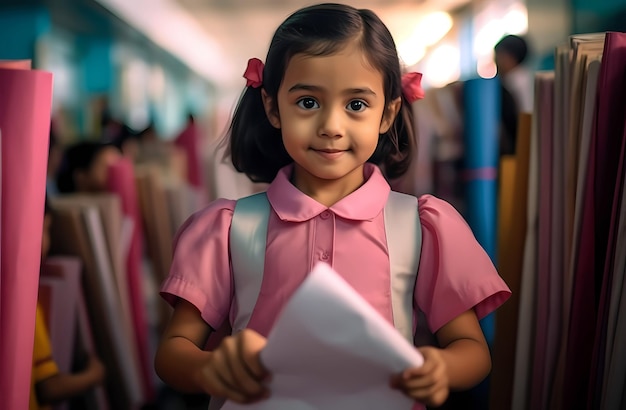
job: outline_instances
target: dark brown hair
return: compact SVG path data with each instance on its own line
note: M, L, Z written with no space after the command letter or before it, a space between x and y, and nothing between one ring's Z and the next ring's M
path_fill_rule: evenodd
M409 103L402 94L400 64L395 44L387 26L371 11L338 4L321 4L300 9L287 18L277 29L271 42L264 67L262 87L276 105L277 96L288 62L294 55L325 56L338 52L349 42L358 40L371 65L382 73L386 106L398 97L402 98L401 108L388 132L380 135L378 145L369 162L379 165L387 178L392 179L403 175L410 165L415 147L412 110ZM292 162L282 142L281 130L273 127L266 116L261 95L261 88L246 87L237 105L229 131L229 150L234 167L255 182L271 182L280 168Z
M71 193L76 191L76 186L74 180L74 175L77 170L87 171L91 168L98 157L103 150L108 147L114 147L114 145L97 141L80 141L70 146L65 150L59 172L56 179L58 188L61 193Z

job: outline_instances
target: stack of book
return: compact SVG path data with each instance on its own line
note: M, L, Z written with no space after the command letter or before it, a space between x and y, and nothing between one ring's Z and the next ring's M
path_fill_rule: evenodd
M626 312L624 308L624 276L626 272L626 202L624 189L626 145L626 98L622 92L626 87L626 33L606 32L570 36L568 43L555 48L555 71L537 73L535 80L535 104L532 118L521 120L516 157L503 160L501 167L499 270L517 297L498 313L491 408L586 408L618 409L625 400L623 382L626 378L626 355L622 347L626 341Z

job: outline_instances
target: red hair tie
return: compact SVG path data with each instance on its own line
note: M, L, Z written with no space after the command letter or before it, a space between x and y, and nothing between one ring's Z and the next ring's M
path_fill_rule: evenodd
M402 75L402 90L403 94L408 101L412 103L420 99L424 98L425 94L423 89L421 85L422 73L414 72L410 72Z
M262 85L264 65L262 61L257 58L251 58L248 60L248 64L243 76L247 81L245 86L250 86L254 88L258 88Z

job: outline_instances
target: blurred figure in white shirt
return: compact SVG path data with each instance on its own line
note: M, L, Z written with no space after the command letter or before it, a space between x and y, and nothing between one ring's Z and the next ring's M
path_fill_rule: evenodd
M516 35L506 35L494 47L495 62L502 85L502 135L500 153L505 154L513 154L515 150L517 126L519 113L531 113L533 109L533 75L524 63L528 60L529 48L525 39Z

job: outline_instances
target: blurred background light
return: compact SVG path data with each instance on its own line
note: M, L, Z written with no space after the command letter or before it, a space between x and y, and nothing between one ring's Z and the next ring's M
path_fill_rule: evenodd
M416 23L415 27L407 39L401 40L398 49L401 58L408 67L416 64L425 56L427 48L436 44L449 32L453 25L452 17L447 12L434 12L426 15Z
M433 87L442 87L459 79L460 75L460 51L457 46L450 44L444 43L432 50L428 57L425 58L424 65L424 72L429 74L426 79L428 84Z
M503 9L496 4L486 8L476 19L475 26L476 31L473 42L474 55L478 61L482 60L486 56L493 57L493 48L498 41L504 36L508 34L524 35L528 29L528 18L526 5L516 2Z
M494 61L491 57L481 57L477 62L476 70L478 75L482 78L486 78L487 79L496 77L497 72L497 68Z
M528 27L528 20L527 7L520 3L516 3L511 6L509 10L502 19L502 24L508 34L514 34L518 35L527 33Z
M194 71L212 81L217 82L227 80L231 77L229 72L231 68L228 60L223 58L223 53L218 42L209 35L200 25L196 19L171 0L97 0L97 1L134 26L146 33L155 43L187 63ZM220 60L220 64L214 63Z

